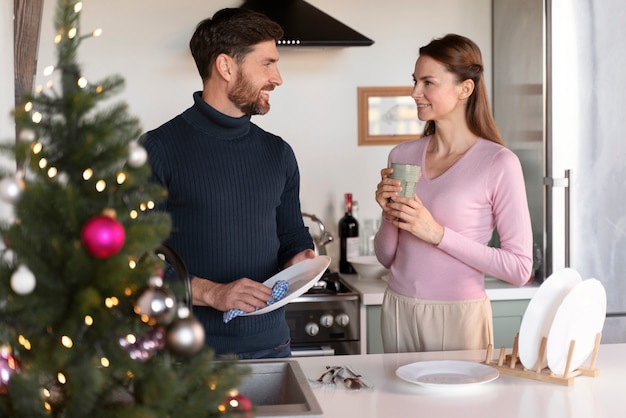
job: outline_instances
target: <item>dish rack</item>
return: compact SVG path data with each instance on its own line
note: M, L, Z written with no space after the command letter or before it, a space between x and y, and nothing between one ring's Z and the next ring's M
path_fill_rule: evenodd
M591 354L589 366L581 366L575 370L568 372L575 346L575 339L570 342L569 350L565 368L565 373L562 375L554 374L548 367L542 368L544 358L546 354L547 338L543 336L539 349L539 355L536 368L533 370L525 368L519 360L518 351L518 333L515 337L512 352L511 354L505 354L505 347L500 348L499 357L497 363L492 363L493 347L491 343L488 347L484 364L492 366L502 373L514 376L527 378L545 382L567 386L573 385L575 377L582 375L584 376L597 377L600 371L595 366L598 354L602 333L597 333L594 346Z

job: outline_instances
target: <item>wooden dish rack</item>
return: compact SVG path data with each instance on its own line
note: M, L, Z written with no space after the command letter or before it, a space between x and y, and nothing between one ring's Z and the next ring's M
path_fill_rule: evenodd
M584 376L597 377L600 371L595 366L598 354L600 342L602 334L598 333L595 340L594 348L592 352L590 362L588 367L582 366L572 371L568 372L570 367L575 345L575 339L570 342L569 350L565 368L565 373L562 375L558 375L552 372L548 367L542 368L543 362L546 352L547 338L543 336L539 349L539 356L534 370L528 369L523 366L519 360L518 351L518 333L515 337L512 352L511 354L505 354L505 347L500 348L499 357L497 363L492 363L493 346L489 344L484 364L495 367L500 373L556 384L567 386L573 385L575 377L582 375Z

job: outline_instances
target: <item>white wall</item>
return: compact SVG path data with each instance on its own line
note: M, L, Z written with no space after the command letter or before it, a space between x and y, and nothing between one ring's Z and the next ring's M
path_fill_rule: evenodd
M418 48L434 38L453 31L472 38L482 49L487 71L487 84L491 84L491 0L441 0L437 2L422 0L308 0L312 4L375 41L371 47L320 49L281 50L280 68L284 83L271 96L272 109L267 115L254 118L254 123L281 136L292 145L298 158L302 177L301 198L303 211L317 214L334 234L343 210L343 193L352 192L359 203L360 220L379 216L379 209L373 198L380 170L385 165L390 146L357 147L357 87L412 85L411 76ZM83 35L100 26L104 32L101 37L84 41L79 56L86 77L95 81L115 73L122 74L127 84L124 93L115 99L127 101L132 113L139 117L145 130L154 128L190 106L192 92L201 89L201 82L188 49L188 42L197 22L223 7L238 7L241 0L132 0L85 0L81 22ZM46 65L54 64L53 19L56 0L47 0L45 4L37 84L46 83L40 72ZM338 254L338 243L328 246L330 255Z
M14 71L13 62L14 58L13 45L13 6L12 2L4 1L0 3L0 57L3 57L0 61L0 138L5 141L10 135L14 140L15 130L14 123L10 115L10 113L14 105Z

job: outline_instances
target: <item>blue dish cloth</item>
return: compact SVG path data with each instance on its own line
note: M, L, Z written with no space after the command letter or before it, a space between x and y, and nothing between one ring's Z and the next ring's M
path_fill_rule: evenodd
M267 303L268 307L269 306L280 300L285 297L288 291L288 282L285 280L277 280L272 288L271 298ZM245 311L238 309L231 309L223 314L223 319L224 323L228 323L229 321L242 314L246 313Z

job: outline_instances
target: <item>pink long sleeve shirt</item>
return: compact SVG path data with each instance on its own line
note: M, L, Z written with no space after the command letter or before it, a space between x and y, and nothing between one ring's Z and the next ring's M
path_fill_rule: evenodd
M522 170L519 160L513 152L491 141L480 138L449 170L431 180L423 172L415 192L435 219L445 229L442 241L436 246L423 241L406 231L400 230L384 220L375 238L375 249L377 257L384 266L390 269L389 288L395 292L406 296L434 300L463 300L478 299L485 296L484 274L496 277L520 287L530 279L532 264L532 230ZM398 145L390 152L389 162L416 164L424 167L426 152L430 136ZM496 226L501 244L500 248L487 247Z

